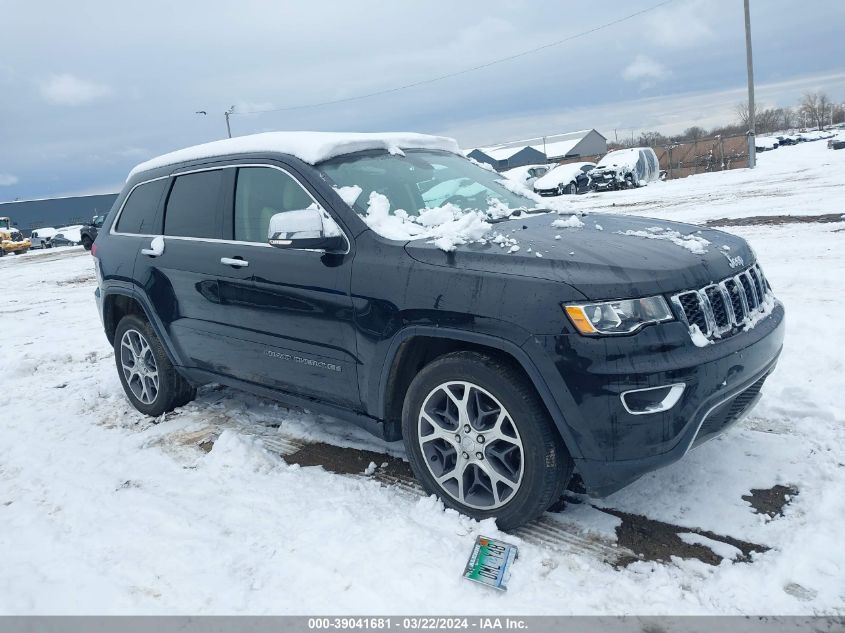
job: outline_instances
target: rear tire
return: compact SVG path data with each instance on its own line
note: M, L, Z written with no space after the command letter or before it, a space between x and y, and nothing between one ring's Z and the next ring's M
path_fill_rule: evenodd
M480 520L494 516L500 529L513 529L538 517L555 501L570 479L574 464L532 384L511 364L478 352L461 351L442 356L423 368L411 383L406 395L402 415L402 430L412 470L427 492L438 496L446 506Z
M572 195L576 195L577 193L577 183L573 181L569 184L568 189L568 194Z
M131 403L139 412L155 417L184 405L193 400L197 390L177 372L170 361L162 344L148 322L137 315L132 314L123 317L118 324L113 341L115 359L119 377L127 397Z
M93 242L90 237L86 235L82 237L81 243L85 250L89 250L90 252Z

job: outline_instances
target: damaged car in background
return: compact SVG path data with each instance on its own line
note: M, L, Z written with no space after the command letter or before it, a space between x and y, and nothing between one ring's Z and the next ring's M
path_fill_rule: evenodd
M590 183L589 172L596 167L596 163L586 162L576 162L556 166L550 172L536 180L534 184L534 192L544 197L583 193L590 189Z
M660 178L660 171L659 162L653 149L646 147L639 147L610 152L599 161L595 169L589 172L591 190L596 191L628 189L643 186Z

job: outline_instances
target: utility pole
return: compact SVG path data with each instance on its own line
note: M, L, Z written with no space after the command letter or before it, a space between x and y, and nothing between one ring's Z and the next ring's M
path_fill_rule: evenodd
M754 83L750 15L749 0L744 1L747 73L748 83L748 101L749 129L747 133L748 149L748 167L753 169L756 165L755 121L755 117Z
M229 116L234 113L235 107L233 104L229 109L224 112L225 119L226 123L228 138L232 138Z

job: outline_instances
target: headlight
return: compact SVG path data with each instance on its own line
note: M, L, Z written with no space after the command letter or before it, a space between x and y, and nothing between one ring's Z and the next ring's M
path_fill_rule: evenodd
M580 333L586 335L613 334L626 334L634 332L648 324L672 320L675 318L663 296L655 296L641 299L631 299L594 303L570 305L564 306L567 315Z

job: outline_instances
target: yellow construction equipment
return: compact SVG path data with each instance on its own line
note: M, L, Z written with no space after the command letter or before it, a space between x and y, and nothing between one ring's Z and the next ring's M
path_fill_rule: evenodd
M31 242L29 238L24 238L19 230L13 227L10 217L0 217L0 257L9 253L17 254L27 252L31 246Z

